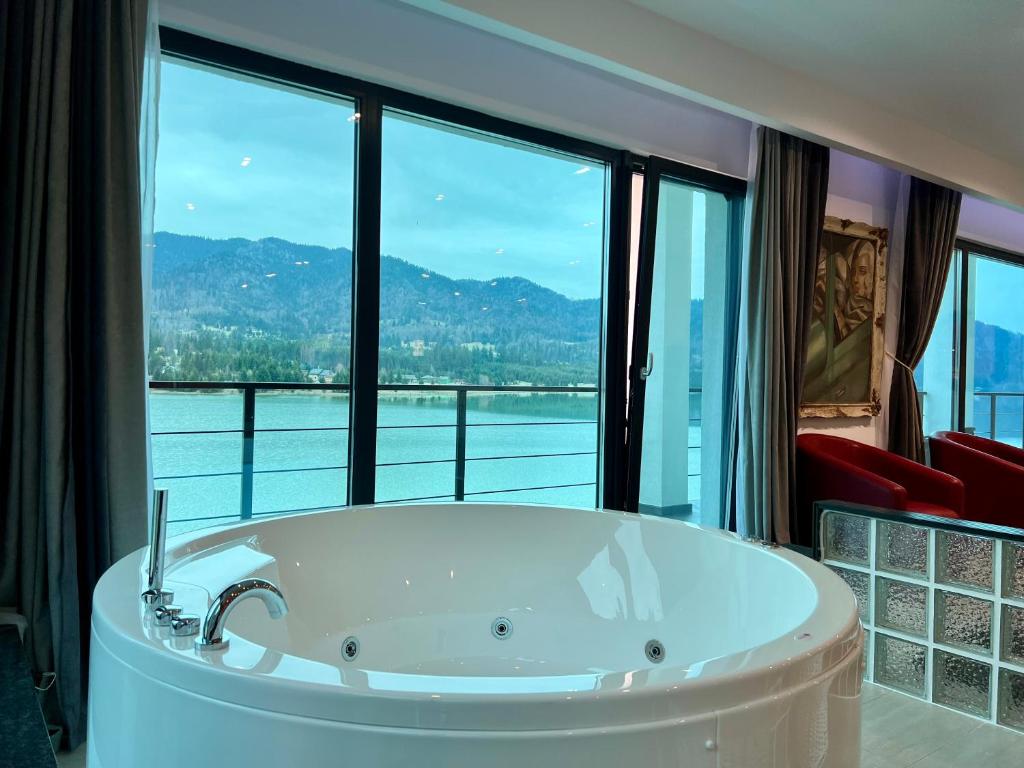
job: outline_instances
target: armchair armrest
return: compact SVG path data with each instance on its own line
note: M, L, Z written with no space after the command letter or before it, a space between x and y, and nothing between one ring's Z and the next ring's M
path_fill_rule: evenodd
M887 466L887 473L904 487L911 498L948 508L960 515L964 510L965 496L964 484L958 479L944 472L923 465L895 454L888 454L885 459Z
M832 455L817 451L801 450L802 476L797 479L803 488L802 495L809 502L824 500L836 500L894 509L905 509L908 497L907 489L898 483Z

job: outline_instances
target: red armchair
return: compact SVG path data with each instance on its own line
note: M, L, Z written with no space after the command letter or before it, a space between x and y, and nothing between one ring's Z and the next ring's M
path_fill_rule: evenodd
M802 434L797 437L797 470L798 502L804 526L811 526L813 502L824 500L834 500L949 517L961 517L964 509L964 486L957 478L872 446L839 437L819 434Z
M957 432L940 432L929 438L932 466L960 479L965 487L965 517L971 520L1013 527L1024 527L1024 451L997 441Z

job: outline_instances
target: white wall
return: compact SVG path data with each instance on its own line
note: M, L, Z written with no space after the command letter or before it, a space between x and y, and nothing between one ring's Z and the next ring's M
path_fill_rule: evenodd
M161 0L160 11L163 24L278 56L480 110L491 114L645 154L655 154L746 178L750 127L749 121L489 33L391 0L289 0Z
M890 165L995 200L1004 200L1024 208L1024 168L948 137L935 125L903 118L805 74L779 66L745 50L623 0L405 0L416 5L605 70L664 91L839 148L848 149Z
M959 227L959 235L971 240L1013 252L1024 253L1024 213L991 202L965 197L962 206Z

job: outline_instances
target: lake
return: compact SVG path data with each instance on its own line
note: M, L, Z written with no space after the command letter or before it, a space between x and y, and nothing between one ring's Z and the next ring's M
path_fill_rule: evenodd
M595 394L469 393L467 407L465 498L484 501L522 501L596 507L597 453L597 398ZM153 469L156 486L169 488L170 534L239 519L241 505L242 397L240 393L150 391ZM255 414L253 515L340 506L346 503L349 397L344 393L303 392L257 393ZM450 393L402 395L379 399L376 490L377 502L414 499L454 500L456 433L455 395Z

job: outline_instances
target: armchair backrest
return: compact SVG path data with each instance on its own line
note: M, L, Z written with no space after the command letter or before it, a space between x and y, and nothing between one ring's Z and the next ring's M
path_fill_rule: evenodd
M953 431L943 431L935 434L934 438L951 441L1009 462L1024 467L1024 450L1002 442L965 433Z
M955 432L941 432L929 438L931 461L935 468L959 478L965 486L965 511L967 519L1020 528L1024 523L1024 465L1002 457L1006 455L1016 458L1023 452L1003 444L992 445L995 441ZM1001 448L1009 448L1009 453Z

